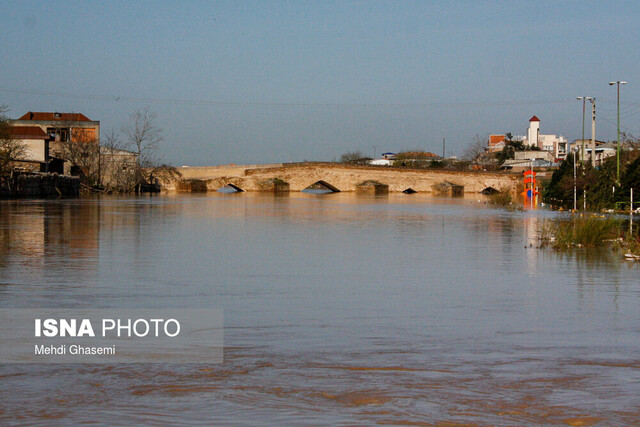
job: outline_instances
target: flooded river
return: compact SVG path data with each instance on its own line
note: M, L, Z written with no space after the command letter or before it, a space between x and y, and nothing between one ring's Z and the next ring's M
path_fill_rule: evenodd
M546 211L506 212L477 201L478 195L461 199L437 198L419 194L369 197L343 193L320 195L298 193L281 196L245 193L63 200L0 201L0 308L218 308L224 310L224 363L195 365L155 364L90 365L0 364L0 424L73 424L82 422L167 424L460 425L639 425L640 417L640 266L607 251L578 250L562 253L536 248L536 235L542 219L555 214Z

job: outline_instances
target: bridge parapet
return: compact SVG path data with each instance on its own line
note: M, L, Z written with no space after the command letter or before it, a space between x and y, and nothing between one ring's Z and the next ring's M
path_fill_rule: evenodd
M463 186L465 193L480 193L488 187L504 190L517 189L520 175L501 172L487 172L427 170L380 167L352 166L334 163L303 163L301 164L233 165L221 167L184 167L179 169L186 181L204 181L208 191L214 191L228 184L232 184L246 191L265 191L264 182L278 180L288 184L290 191L301 191L314 184L322 182L339 191L355 191L358 184L367 181L375 181L388 187L388 192L402 192L410 188L417 192L432 193L441 183L446 182L454 186ZM163 183L164 190L177 190L177 181Z

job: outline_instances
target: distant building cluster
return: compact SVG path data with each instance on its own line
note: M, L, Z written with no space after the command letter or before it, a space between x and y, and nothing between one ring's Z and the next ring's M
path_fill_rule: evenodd
M565 137L552 134L546 135L540 133L540 119L535 115L530 118L526 136L514 136L512 140L522 141L526 147L535 147L544 152L551 153L552 160L557 162L565 159L568 152L568 142ZM492 134L489 138L487 151L492 152L502 151L506 144L506 134Z
M595 167L599 167L603 164L604 160L610 157L616 156L617 150L617 144L614 142L608 142L597 140L592 141L587 139L583 140L579 139L572 142L571 152L575 151L577 159L586 161L590 163ZM584 157L583 159L582 149L584 143Z
M577 159L589 162L595 167L602 165L605 159L616 155L616 144L598 140L579 139L570 143L562 136L540 134L540 119L534 115L529 121L529 126L525 136L512 136L513 141L522 141L525 147L536 147L537 150L516 151L513 159L509 159L504 162L503 166L507 168L522 167L553 167L557 165L575 152ZM486 149L487 153L494 153L502 151L508 142L506 134L490 134Z

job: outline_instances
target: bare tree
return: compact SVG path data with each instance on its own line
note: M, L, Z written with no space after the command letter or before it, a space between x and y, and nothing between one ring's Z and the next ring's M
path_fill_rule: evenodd
M130 116L130 122L123 127L123 131L127 140L127 145L130 150L136 154L137 167L136 170L136 189L140 192L142 184L146 182L149 177L146 177L145 168L150 168L157 164L157 152L160 142L164 139L162 135L162 129L156 125L157 113L150 111L148 106L143 109L135 110Z
M0 105L0 177L8 175L11 173L13 166L13 162L22 158L23 158L26 153L26 148L22 141L10 138L10 128L9 119L6 114L9 108L5 105Z
M140 192L142 184L147 183L154 184L158 181L176 179L182 176L178 170L173 166L161 163L157 155L160 142L164 140L162 133L162 129L156 125L157 113L151 112L147 106L146 108L134 111L130 116L130 122L122 128L127 139L127 146L136 156L137 163L136 178L136 190Z
M473 162L471 161L481 160L485 153L487 145L488 137L484 137L476 134L465 150L463 152L461 158L466 161Z
M626 132L621 132L620 137L620 138L622 142L622 147L629 150L640 150L640 138L636 137L630 133Z
M104 134L102 137L103 142L100 153L100 171L102 184L107 191L112 191L129 192L134 190L137 184L136 181L138 166L136 154L125 149L126 145L122 140L119 134L112 129L109 133Z
M125 145L121 138L119 134L112 129L109 133L104 134L102 137L102 145L111 149L124 150Z
M81 179L86 183L93 186L99 182L100 166L99 152L100 148L96 137L84 132L83 129L74 129L71 133L70 138L62 140L58 142L63 158L79 169Z
M130 116L130 122L122 128L126 137L130 150L137 154L138 158L138 163L140 167L148 167L157 162L156 156L159 144L164 139L162 135L163 130L156 125L157 113L150 111L148 106L146 108L134 111Z
M340 162L349 164L360 165L367 164L370 159L372 158L365 156L361 151L357 150L356 151L343 153L340 158Z

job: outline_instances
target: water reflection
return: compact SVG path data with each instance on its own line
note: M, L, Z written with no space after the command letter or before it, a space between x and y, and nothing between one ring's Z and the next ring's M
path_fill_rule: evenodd
M0 366L0 419L3 425L20 420L30 423L62 422L189 424L205 419L218 424L356 424L467 423L508 425L574 423L637 424L637 331L640 290L636 267L607 252L581 250L562 253L537 248L537 230L549 211L507 212L478 202L478 196L459 199L399 194L377 197L338 193L326 195L295 193L278 195L217 193L136 198L118 197L97 199L0 202L0 307L26 306L73 307L212 307L225 309L225 364L197 366Z
M0 230L0 265L7 270L17 269L22 277L29 278L29 282L44 280L47 276L47 272L54 269L71 269L80 274L81 279L94 274L99 256L100 204L82 202L70 203L51 201L14 201L5 203L2 208L2 226Z

